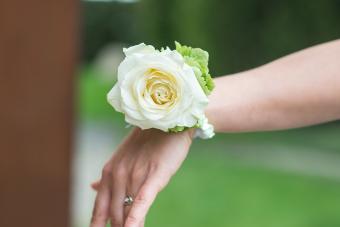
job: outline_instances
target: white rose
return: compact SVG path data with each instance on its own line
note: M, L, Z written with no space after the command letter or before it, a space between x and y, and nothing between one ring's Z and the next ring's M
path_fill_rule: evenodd
M119 66L118 71L117 82L107 96L108 101L116 110L125 114L125 120L130 124L135 125L143 129L155 128L166 131L177 126L194 127L200 119L204 118L204 109L208 103L208 99L197 80L192 68L185 63L183 57L175 50L166 49L161 51L157 50L152 46L143 43L123 50L126 56Z

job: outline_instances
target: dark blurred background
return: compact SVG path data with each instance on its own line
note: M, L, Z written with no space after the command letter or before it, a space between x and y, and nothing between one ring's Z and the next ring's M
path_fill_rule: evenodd
M78 100L77 155L75 169L74 222L76 226L83 226L88 222L94 194L88 187L89 183L98 177L103 164L127 132L122 116L114 111L105 101L106 94L115 82L117 66L123 57L121 48L144 42L158 47L168 46L173 49L175 40L194 47L201 47L210 53L210 70L215 77L234 73L256 67L291 53L313 45L340 38L340 1L315 1L301 0L297 1L231 0L132 0L130 1L82 1L82 27L81 64L78 83ZM168 227L179 226L288 227L331 227L340 226L340 122L334 122L323 125L277 132L261 132L217 135L214 139L206 141L197 140L182 168L169 185L160 195L150 212L146 226L159 226Z
M110 42L122 42L129 45L143 42L160 47L166 46L174 47L174 39L188 45L200 47L209 51L211 59L210 66L213 75L218 76L236 72L261 65L275 59L301 49L320 43L339 38L340 2L327 0L323 1L293 0L285 1L245 0L241 1L233 0L212 0L208 1L200 0L140 0L127 3L113 1L105 2L87 1L83 3L83 60L90 63L95 57L100 49Z

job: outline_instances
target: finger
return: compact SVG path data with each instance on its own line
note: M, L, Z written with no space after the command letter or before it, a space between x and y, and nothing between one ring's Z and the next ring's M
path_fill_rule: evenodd
M91 184L91 188L96 191L98 191L100 187L100 180L99 180L97 181L96 181L92 183Z
M144 227L145 223L145 219L143 219L140 223L138 227Z
M125 206L124 209L124 223L126 223L126 221L130 212L130 211L132 207L133 206ZM138 227L140 227L142 224L142 222L139 222Z
M123 172L122 174L120 170L114 173L113 172L112 191L112 198L111 200L110 211L111 227L123 227L124 221L124 200L126 192L126 178L124 173Z
M138 227L145 217L148 211L156 197L156 196L160 189L159 182L158 178L154 177L152 177L147 180L141 188L134 201L131 209L126 220L124 227Z
M109 178L108 173L103 173L102 182L100 185L96 198L92 216L91 221L91 227L105 227L106 224L108 219L109 213L111 195Z
M142 170L137 170L135 169L130 175L126 189L126 196L128 195L132 197L134 199L137 195L142 186L145 182L146 176L146 171ZM130 211L132 206L124 206L124 223Z

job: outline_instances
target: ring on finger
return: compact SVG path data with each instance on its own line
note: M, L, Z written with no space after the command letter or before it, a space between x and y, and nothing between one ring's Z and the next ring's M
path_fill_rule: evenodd
M132 196L128 195L124 198L124 206L128 206L132 205L133 201L133 200Z

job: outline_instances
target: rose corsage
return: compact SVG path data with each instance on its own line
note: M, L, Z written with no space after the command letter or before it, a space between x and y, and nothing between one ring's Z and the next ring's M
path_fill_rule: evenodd
M142 43L128 48L124 48L125 58L118 67L117 82L107 95L108 102L113 106L116 111L121 112L125 115L125 121L142 129L156 128L166 132L179 132L191 128L196 128L195 135L202 138L210 138L214 136L214 130L212 125L208 123L204 110L208 103L208 96L215 86L209 73L208 64L208 60L209 56L207 52L199 48L193 48L176 43L176 50L171 50L167 47L157 51L153 46Z

